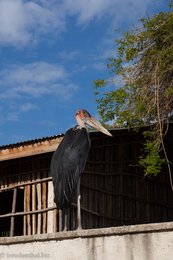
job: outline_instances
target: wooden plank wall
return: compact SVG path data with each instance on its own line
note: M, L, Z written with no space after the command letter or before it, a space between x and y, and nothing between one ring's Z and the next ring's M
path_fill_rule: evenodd
M169 221L173 220L173 193L171 189L168 174L167 167L165 166L162 173L156 178L154 177L144 177L144 174L142 170L138 165L138 159L142 147L141 142L142 138L141 133L123 131L115 134L117 135L111 139L107 137L102 138L101 133L92 137L92 146L82 180L82 205L84 209L82 213L83 215L83 228L90 228L105 227L145 223Z
M6 218L11 218L11 224L4 227L6 229L8 228L10 231L10 236L17 235L32 235L44 233L53 232L56 226L56 220L54 216L56 213L55 206L53 200L53 195L52 193L51 200L51 207L48 207L48 192L50 199L50 194L54 191L51 189L49 190L51 180L49 167L50 161L50 154L44 155L30 158L26 158L14 160L9 164L8 162L2 162L0 168L2 172L7 174L3 176L1 174L0 183L0 195L8 191L14 191L14 194L12 204L6 211L5 214L0 214L1 221ZM17 229L15 219L19 216L23 216L20 220L20 224L22 225L22 229L20 234L17 233ZM16 190L23 190L23 196L19 197L18 198ZM47 224L48 222L53 223L51 231ZM19 205L20 203L20 213L16 208L16 204ZM52 210L53 214L52 215L48 214L49 210ZM1 233L4 234L4 230L1 231Z

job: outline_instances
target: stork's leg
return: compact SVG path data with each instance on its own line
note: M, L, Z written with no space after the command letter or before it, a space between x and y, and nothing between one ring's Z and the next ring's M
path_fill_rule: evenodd
M62 215L62 211L63 210L59 209L59 232L62 231L62 223L63 225L62 221L63 213Z
M77 184L77 229L82 229L81 220L81 210L80 201L81 197L80 192L80 178Z
M63 209L62 211L60 208L59 213L59 232L64 231L68 230L67 229L67 213L68 213L67 209Z
M66 209L64 209L63 212L64 226L63 231L67 231L67 218L68 210Z

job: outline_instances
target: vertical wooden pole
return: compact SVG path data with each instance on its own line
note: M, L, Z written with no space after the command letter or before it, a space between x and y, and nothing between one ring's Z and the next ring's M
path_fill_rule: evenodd
M36 209L36 188L35 184L32 184L32 211L35 211ZM32 234L35 235L36 233L36 214L32 214ZM35 175L33 172L32 177L33 181L35 179Z
M17 193L17 188L15 188L13 194L12 210L12 213L15 213L16 209L16 205ZM14 236L14 222L15 218L13 215L11 218L10 234L11 237Z
M24 217L23 222L23 233L25 237L27 233L26 228L26 215L24 215L23 219ZM26 194L27 196L26 191L26 187L25 185L24 192L24 214L26 211Z
M57 232L57 209L54 209L53 212L53 233ZM56 206L55 202L54 201L53 206Z
M47 184L48 183L44 182L42 184L42 201L43 209L46 208L47 203L46 199L47 201L46 191L47 193ZM47 212L44 212L43 215L43 233L46 233L46 226L47 216ZM43 178L46 177L46 172L44 172L43 177Z
M41 210L41 183L37 183L36 187L37 191L37 209L40 210ZM36 216L38 216L37 223L37 234L41 234L41 213L40 213ZM40 179L40 174L38 171L37 175L37 179Z
M48 211L48 215L46 216L48 216L47 225L47 233L53 233L56 226L55 219L56 210L52 210L54 211ZM54 206L54 200L53 185L52 181L51 181L49 182L48 183L48 203L47 207L51 207Z
M30 211L30 203L31 189L31 185L27 185L26 188L26 210L27 212ZM28 235L31 235L31 216L29 215L28 214L26 219L27 221L27 231Z

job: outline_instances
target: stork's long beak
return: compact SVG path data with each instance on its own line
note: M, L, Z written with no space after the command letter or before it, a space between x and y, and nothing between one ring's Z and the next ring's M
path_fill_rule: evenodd
M89 117L85 117L84 121L85 121L86 124L99 131L109 136L113 136L112 135L106 128L101 125L101 123L91 116Z

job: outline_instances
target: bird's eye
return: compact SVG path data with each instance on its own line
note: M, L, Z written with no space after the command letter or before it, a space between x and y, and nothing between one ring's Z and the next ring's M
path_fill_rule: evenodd
M91 116L88 111L84 110L83 113L85 117L90 117Z

